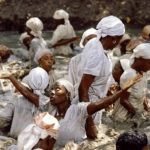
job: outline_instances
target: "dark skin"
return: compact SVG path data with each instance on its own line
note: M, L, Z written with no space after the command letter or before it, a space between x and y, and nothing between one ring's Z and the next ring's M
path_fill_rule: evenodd
M54 19L53 21L54 25L54 29L56 29L58 25L64 24L64 22L65 24L64 19Z
M127 54L126 53L126 48L127 44L131 41L130 40L129 38L128 40L126 40L121 43L120 42L121 49L120 47L121 55Z
M130 87L135 83L131 83L133 84L128 85L128 87L115 93L114 95L100 99L99 101L90 103L87 107L87 111L89 116L86 121L85 128L87 136L90 139L95 139L95 133L94 136L92 130L91 132L91 127L94 131L96 128L95 124L91 123L91 120L89 119L93 118L91 116L98 111L109 106L109 105L114 103L129 87L130 85ZM59 83L56 83L52 88L50 92L50 103L54 106L56 107L58 114L55 114L55 116L58 120L64 117L67 111L71 104L70 102L69 93L65 88L64 86Z

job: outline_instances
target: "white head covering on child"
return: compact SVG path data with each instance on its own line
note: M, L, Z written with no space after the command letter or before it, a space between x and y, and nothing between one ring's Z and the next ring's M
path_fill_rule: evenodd
M29 125L22 131L18 137L17 145L18 149L19 150L30 150L37 144L40 139L44 139L49 136L55 139L57 139L58 135L59 128L60 126L58 120L54 117L49 114L50 113L45 112L40 114L35 117L35 123Z
M120 36L124 34L125 32L125 27L122 21L118 18L114 16L107 16L109 17L105 17L101 19L99 23L98 23L96 27L97 31L97 33L100 40L101 37L112 36Z
M84 43L85 38L89 36L89 35L93 35L93 34L97 35L97 30L93 28L89 28L91 29L88 29L83 33L82 38L79 45L80 45L81 48L84 48L83 41Z
M31 29L31 34L36 37L41 37L42 35L43 25L42 21L38 18L36 17L32 17L34 18L30 18L26 23L26 26Z
M38 62L40 58L46 54L51 54L52 55L51 51L47 49L41 50L40 48L36 53L34 59L34 60L38 65L39 63Z

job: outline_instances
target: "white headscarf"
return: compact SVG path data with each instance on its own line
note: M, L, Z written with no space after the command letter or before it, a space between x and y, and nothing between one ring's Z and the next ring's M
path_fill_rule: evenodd
M107 16L109 17L105 17L101 19L101 20L96 27L98 36L98 38L105 37L109 35L110 36L120 36L124 34L125 32L125 27L122 21L118 18L114 16Z
M26 26L31 29L31 34L36 37L41 37L42 35L43 25L42 21L38 18L36 17L32 17L34 18L30 18L26 23Z
M23 41L25 38L30 37L27 33L28 32L23 32L25 33L22 33L19 39L22 44L23 42Z
M69 21L69 15L65 10L61 9L60 10L56 10L53 16L54 19L64 19L65 20L65 24L67 24Z
M72 84L72 83L65 79L60 79L55 82L58 83L64 86L68 92L69 92L71 97L70 100L72 100L74 96L74 88Z
M29 125L19 134L17 144L18 150L30 150L37 144L40 139L44 139L49 135L53 138L57 140L59 128L60 126L58 120L54 117L49 114L50 113L44 112L35 117L35 124L31 124Z
M34 60L38 65L39 63L38 62L40 58L46 54L52 54L50 50L46 49L43 50L39 49L36 53L34 59Z
M47 86L48 86L49 82L49 78L48 74L44 69L40 67L35 67L37 68L32 69L28 75L24 78L22 82L26 83L32 90L33 88L33 92L38 95L40 96L44 94L44 91Z
M83 33L82 38L79 45L80 45L81 48L84 48L83 41L84 43L85 38L89 36L90 35L94 34L97 35L97 30L93 28L89 28L91 29L88 29Z
M143 43L139 45L133 50L133 53L132 58L137 58L150 59L150 43Z

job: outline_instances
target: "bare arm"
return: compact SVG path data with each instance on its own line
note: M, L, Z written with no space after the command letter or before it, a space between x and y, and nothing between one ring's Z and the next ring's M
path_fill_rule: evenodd
M78 92L79 90L79 100L81 101L88 102L89 101L89 97L88 94L89 88L94 81L95 77L96 76L85 74L83 74L79 87Z
M120 103L130 114L135 115L135 113L136 113L134 108L132 104L130 103L128 99L130 95L130 93L126 91L127 92L122 93L124 94L120 97Z
M11 75L11 76L8 77L9 80L10 78L10 80L19 92L32 103L37 107L39 106L39 97L35 94L32 92L27 88L23 85Z

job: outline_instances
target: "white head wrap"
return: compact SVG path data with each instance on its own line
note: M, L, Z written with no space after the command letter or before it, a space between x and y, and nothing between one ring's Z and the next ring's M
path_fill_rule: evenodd
M70 100L72 100L74 96L74 88L72 84L72 83L65 79L60 79L55 82L58 83L64 86L68 92L69 92L71 97Z
M39 59L46 54L52 54L50 50L46 49L43 50L39 49L36 53L34 59L34 61L38 64Z
M23 42L23 40L28 37L29 37L31 36L26 33L28 32L23 32L25 33L22 33L19 39L22 44Z
M133 50L133 55L130 57L134 58L137 58L150 59L150 43L143 43L139 45Z
M36 17L32 17L34 18L30 18L26 23L26 26L31 29L31 34L36 37L41 37L42 35L43 25L42 21L38 18Z
M105 17L102 19L101 20L96 27L98 36L98 38L105 37L109 35L110 36L120 36L124 34L125 32L125 27L122 21L118 18L114 16L107 16L109 17Z
M46 112L44 112L35 117L35 124L31 124L26 127L19 135L17 144L18 150L30 150L37 144L40 139L45 139L49 134L52 138L57 139L58 135L59 128L60 126L58 120L54 117L50 115Z
M97 35L97 30L93 28L89 28L91 29L88 29L83 33L82 38L79 45L80 45L81 48L84 48L83 41L84 43L85 38L89 36L90 35L94 34Z
M60 10L56 10L53 16L54 19L64 19L65 20L65 24L67 24L69 21L69 15L65 10L61 9Z
M37 68L32 69L28 75L23 79L23 82L27 84L32 90L33 88L33 92L38 95L40 96L44 94L44 91L47 86L48 86L49 82L49 78L48 74L44 69L40 67L35 67Z
M121 59L120 62L122 67L124 71L132 67L130 65L130 60L128 59Z

